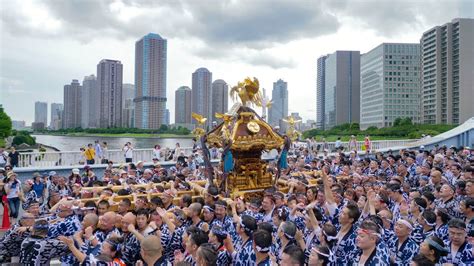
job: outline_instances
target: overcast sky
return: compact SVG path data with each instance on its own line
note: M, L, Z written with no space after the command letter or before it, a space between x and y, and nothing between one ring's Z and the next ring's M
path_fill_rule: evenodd
M358 50L364 53L383 42L419 42L422 33L433 26L443 24L457 17L474 17L474 0L459 1L437 0L386 1L380 0L353 1L343 0L284 1L272 0L171 0L167 1L113 0L53 0L31 1L0 0L0 102L14 120L24 120L30 124L34 118L34 101L40 101L53 102L63 103L63 86L75 79L82 81L84 76L96 73L96 64L103 58L120 60L124 66L123 71L124 83L134 83L134 46L136 41L149 32L157 33L168 40L167 106L171 112L171 120L174 121L174 93L177 88L184 85L191 87L191 75L198 67L207 67L213 74L213 79L223 79L231 86L247 76L256 76L262 86L270 93L273 83L280 78L288 82L290 112L299 112L305 120L316 118L316 61L319 56L339 50Z

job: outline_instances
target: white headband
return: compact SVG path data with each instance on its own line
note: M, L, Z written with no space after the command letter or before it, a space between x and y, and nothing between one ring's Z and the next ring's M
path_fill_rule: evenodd
M413 227L411 223L404 219L399 219L397 222L402 224L409 228L412 232L413 228Z
M318 254L323 256L329 258L332 254L331 250L329 248L329 254L324 253L320 251L315 247L313 247L312 250Z
M427 225L432 227L436 225L436 222L432 223L429 223L424 216L423 218Z

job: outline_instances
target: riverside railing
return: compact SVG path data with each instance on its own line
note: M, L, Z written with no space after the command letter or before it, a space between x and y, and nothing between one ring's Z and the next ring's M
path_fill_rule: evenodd
M401 147L406 146L418 140L416 139L408 139L404 140L383 140L371 141L370 146L371 152L382 150L387 150L393 147ZM316 145L320 145L320 152L323 152L323 149L328 149L329 153L335 151L335 142L327 142L325 146L322 142L316 142ZM356 147L357 152L365 152L362 147L364 146L364 141L357 141ZM349 142L340 142L345 151L350 151L349 146Z
M19 160L19 167L43 167L66 166L78 166L83 165L85 161L84 154L79 151L61 151L57 152L30 152L20 153ZM381 140L379 141L371 141L371 152L382 150L387 150L393 147L401 147L406 146L418 140ZM153 155L153 149L133 149L133 161L151 162ZM121 163L125 162L124 152L121 150L108 150L105 155L105 158L115 163ZM316 142L316 145L320 144L320 152L323 152L323 149L327 148L332 153L335 149L335 142L326 142L327 146L320 142ZM186 147L181 149L185 156L192 154L192 147ZM366 152L362 150L364 142L359 140L357 143L357 148L358 152ZM161 162L164 162L165 155L170 151L166 150L162 150ZM349 142L342 142L345 151L349 151ZM274 157L276 152L272 152L269 154L263 156ZM96 157L96 164L100 164L100 159ZM299 142L302 144L306 146L306 142Z
M41 167L64 166L79 166L85 164L85 157L83 153L79 151L60 151L56 152L30 152L20 153L19 160L19 167ZM153 157L153 149L133 149L133 161L136 162L140 161L147 162L151 162ZM104 154L104 158L114 163L120 163L125 162L124 152L121 150L107 150ZM181 153L182 151L186 157L192 153L192 147L187 147L185 148L181 148ZM163 154L161 160L163 162L165 161L165 157L169 153L166 151L162 151ZM95 164L100 164L101 158L95 158Z

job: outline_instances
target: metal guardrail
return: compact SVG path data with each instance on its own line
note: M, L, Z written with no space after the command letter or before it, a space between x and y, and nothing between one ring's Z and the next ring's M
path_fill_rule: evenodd
M404 146L414 142L418 140L416 139L407 139L405 140L383 140L371 141L370 144L370 150L372 151L385 150L389 149L393 147ZM329 142L325 143L328 145L325 145L321 142L316 142L316 145L321 145L320 148L321 153L322 152L324 148L329 150L329 152L335 151L336 147L335 146L336 142ZM357 141L356 144L356 149L358 153L362 152L366 153L365 152L362 147L364 146L364 141ZM345 151L349 151L354 149L349 149L349 142L341 142L341 146L343 147Z
M79 151L60 151L58 152L32 152L20 153L19 162L19 167L38 167L42 168L46 167L63 166L79 166L84 164L79 162L85 162L84 155ZM371 151L386 150L392 147L406 146L418 140L383 140L381 141L371 141ZM133 149L133 161L152 162L153 149ZM125 162L124 152L121 150L108 150L105 154L105 158L116 163L120 163ZM331 152L335 150L335 142L327 142L325 146L320 142L316 142L316 145L320 144L320 151L321 153L325 147ZM192 153L192 147L184 147L180 149L182 150L186 156ZM362 141L358 141L356 145L358 152L366 152L362 149L364 142ZM349 151L349 142L342 142L345 151ZM96 164L100 164L100 159L96 157ZM163 154L161 162L166 161L163 158L167 155ZM162 153L166 153L166 149L162 149ZM276 154L272 153L271 158Z
M61 151L57 152L30 152L20 153L19 160L19 167L42 167L65 166L77 166L84 165L86 160L84 154L79 151ZM153 149L133 149L133 162L141 161L146 162L151 162L153 155ZM104 158L115 163L120 163L125 162L124 152L121 150L107 150L104 154ZM192 147L181 148L181 150L186 156L192 153ZM95 164L100 164L101 158L95 157ZM163 154L160 161L165 162L164 158L167 154ZM162 153L166 153L163 149Z

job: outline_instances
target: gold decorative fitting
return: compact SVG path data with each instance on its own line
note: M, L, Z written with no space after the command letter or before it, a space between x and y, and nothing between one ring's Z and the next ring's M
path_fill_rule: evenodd
M223 148L229 140L231 144L230 149L234 159L234 169L229 173L225 184L225 188L231 195L251 193L259 194L272 185L272 174L267 172L267 163L260 158L263 150L279 149L284 144L284 138L274 131L272 127L263 120L249 105L261 106L261 98L258 80L248 78L231 89L231 95L235 98L239 98L243 105L235 104L227 114L215 114L216 118L220 119L222 122L207 133L207 145Z
M251 121L247 124L247 128L248 128L250 132L254 133L258 133L260 131L260 127L256 121Z

